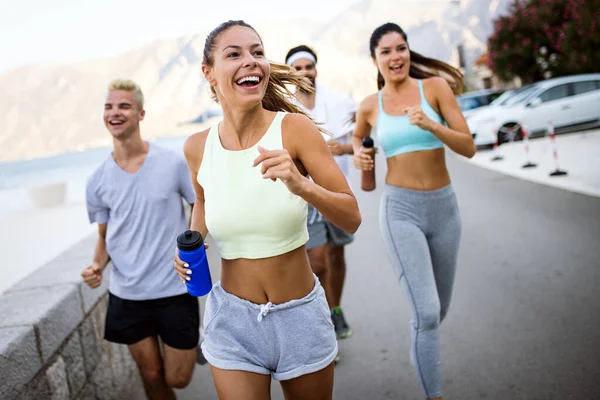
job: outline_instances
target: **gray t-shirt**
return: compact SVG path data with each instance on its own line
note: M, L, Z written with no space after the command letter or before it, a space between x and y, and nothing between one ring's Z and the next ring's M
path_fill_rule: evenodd
M186 292L186 287L182 283L173 268L173 259L175 252L177 235L186 230L187 225L182 202L182 198L191 204L196 198L185 159L171 151L149 143L149 150L143 164L136 173L130 174L118 166L111 155L95 170L88 180L86 189L87 211L91 223L107 223L107 235L106 240L107 250L113 264L113 269L110 280L109 291L120 298L131 300L147 300L178 295Z

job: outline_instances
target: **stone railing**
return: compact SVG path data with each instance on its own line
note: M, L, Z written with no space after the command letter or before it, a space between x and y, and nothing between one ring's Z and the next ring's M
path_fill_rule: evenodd
M96 238L94 234L78 243L59 256L36 270L0 296L0 400L33 399L131 399L134 392L141 391L141 382L134 363L126 346L112 344L102 339L107 303L107 289L110 271L110 266L105 270L102 287L91 289L81 282L80 272L91 260ZM20 268L16 264L11 268Z

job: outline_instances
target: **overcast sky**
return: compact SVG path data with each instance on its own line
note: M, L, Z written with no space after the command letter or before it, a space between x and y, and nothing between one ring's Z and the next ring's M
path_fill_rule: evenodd
M218 0L210 3L211 12L207 10L207 0L169 0L165 1L149 0L0 0L0 73L20 65L46 61L69 62L90 58L110 56L162 38L176 37L205 31L228 19L243 19L250 23L254 21L295 17L327 20L360 0L304 0L296 2L277 0Z
M207 31L226 19L243 19L250 23L260 20L302 18L325 21L362 0L300 0L296 2L288 0L162 0L30 0L0 0L0 73L17 66L39 62L69 62L112 55L135 48L161 38L170 38ZM387 0L395 3L429 1L442 3L452 0Z

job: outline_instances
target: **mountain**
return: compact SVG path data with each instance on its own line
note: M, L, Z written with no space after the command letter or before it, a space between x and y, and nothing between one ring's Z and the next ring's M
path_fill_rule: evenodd
M466 65L470 66L486 49L487 38L493 32L492 19L506 12L512 0L495 0L429 1L425 2L411 1L404 2L385 0L365 0L346 10L315 34L314 40L322 54L326 48L328 57L319 61L319 73L331 85L341 90L351 91L357 100L376 90L376 70L370 58L369 41L372 30L386 22L396 22L407 33L409 45L411 49L424 55L446 61L456 66L459 62L457 46L463 44ZM328 56L335 53L335 57Z
M91 60L67 65L43 64L22 67L0 74L0 162L33 158L80 150L84 148L111 144L102 122L102 106L108 81L118 77L131 78L140 84L145 94L147 115L142 128L143 135L148 138L191 133L198 128L176 126L187 121L206 122L206 115L214 115L218 106L210 99L208 87L200 68L206 31L180 38L156 41L138 49L109 58ZM457 45L462 42L468 66L485 50L486 40L492 29L491 18L505 11L511 0L462 0L457 6L446 1L404 2L389 0L364 0L341 12L325 25L303 20L259 21L253 24L263 39L268 57L281 62L289 48L302 43L312 45L319 54L319 79L334 88L351 94L357 101L376 90L376 72L369 55L368 40L373 29L383 23L392 21L400 24L407 33L410 47L423 54L457 64Z
M102 120L102 109L107 83L117 77L131 77L141 85L145 93L148 115L143 128L146 135L150 137L173 125L173 121L181 120L210 105L205 82L200 76L196 51L192 48L195 37L157 42L134 51L108 59L96 60L70 65L39 65L14 70L0 76L0 90L4 95L0 99L0 160L22 159L50 155L67 151L76 151L82 148L108 144L110 139L105 130Z

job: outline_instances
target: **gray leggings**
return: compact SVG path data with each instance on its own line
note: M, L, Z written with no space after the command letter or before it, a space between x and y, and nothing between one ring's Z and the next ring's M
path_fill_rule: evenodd
M392 262L393 267L412 309L411 332L411 361L416 371L423 391L428 398L442 396L442 378L439 345L439 327L447 312L451 299L461 232L461 222L455 194L450 184L442 188L431 191L417 191L387 185L380 206L380 225L384 243Z

